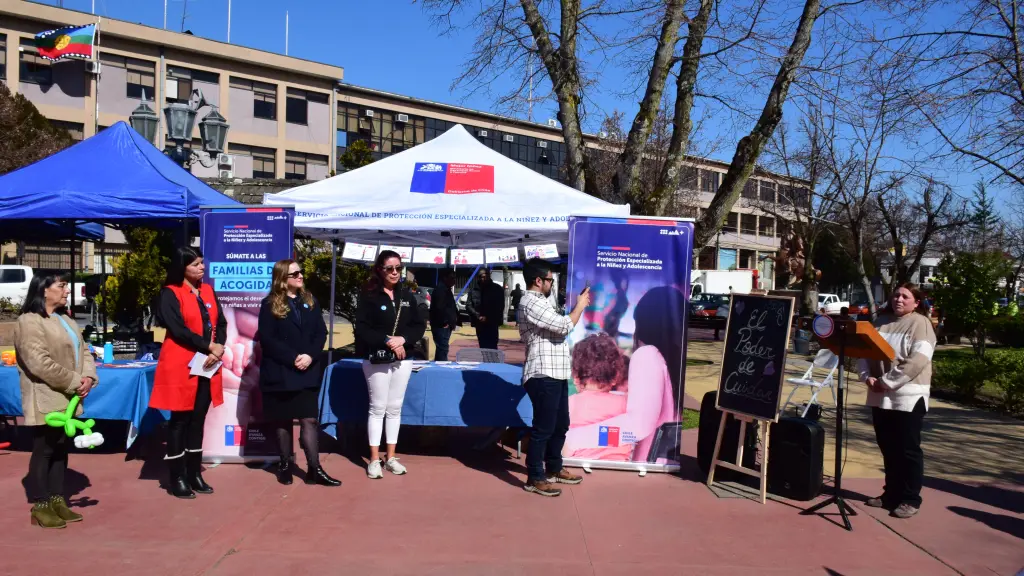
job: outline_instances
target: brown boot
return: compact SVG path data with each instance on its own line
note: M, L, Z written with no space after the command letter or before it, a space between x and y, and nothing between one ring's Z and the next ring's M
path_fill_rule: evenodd
M67 523L83 521L83 516L70 510L63 496L53 496L50 500L51 507L58 516Z
M36 503L33 507L31 513L31 524L49 529L58 529L66 527L66 523L53 509L49 500L44 500Z
M583 477L572 474L563 468L555 475L550 476L546 479L550 484L559 483L571 485L575 485L579 484L583 481Z
M524 490L548 497L556 497L560 495L562 491L546 480L528 480L524 486Z

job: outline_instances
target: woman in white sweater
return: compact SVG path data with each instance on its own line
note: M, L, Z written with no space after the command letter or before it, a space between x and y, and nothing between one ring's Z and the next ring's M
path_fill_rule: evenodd
M924 416L928 409L933 354L936 337L924 305L923 295L915 284L908 283L899 287L893 294L888 308L876 320L875 327L896 352L893 362L860 360L860 378L868 387L867 405L871 407L877 443L882 453L885 471L885 483L883 495L867 500L867 506L889 509L894 517L906 519L916 515L922 503L920 494L923 478L923 453L921 449L921 433Z

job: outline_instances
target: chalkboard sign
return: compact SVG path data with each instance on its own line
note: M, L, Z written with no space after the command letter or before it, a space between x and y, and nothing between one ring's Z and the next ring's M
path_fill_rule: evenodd
M785 373L786 358L794 305L794 298L756 295L732 295L726 330L721 373L716 403L719 409L763 420L776 421Z

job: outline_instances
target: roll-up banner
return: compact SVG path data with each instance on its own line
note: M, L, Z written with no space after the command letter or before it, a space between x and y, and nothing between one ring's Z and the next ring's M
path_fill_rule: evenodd
M671 471L679 470L685 376L686 333L694 225L692 220L629 218L601 218L573 216L569 219L569 274L567 311L574 307L576 298L589 284L592 302L570 336L572 377L569 387L570 427L562 453L568 465L634 470Z
M241 462L255 460L276 460L278 456L272 430L260 425L262 413L259 386L259 355L254 353L254 338L257 332L260 303L269 293L274 262L293 257L294 208L231 208L202 207L200 217L200 240L206 266L205 282L212 284L227 320L227 336L223 369L224 404L211 408L206 419L204 445L204 460L214 462Z

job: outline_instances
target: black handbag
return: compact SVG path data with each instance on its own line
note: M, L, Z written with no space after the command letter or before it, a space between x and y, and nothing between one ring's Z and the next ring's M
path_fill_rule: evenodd
M398 361L397 356L393 350L385 347L374 351L370 353L369 360L371 364L390 364ZM402 307L402 303L401 294L395 300L396 313L395 316L395 321L391 336L396 336Z

